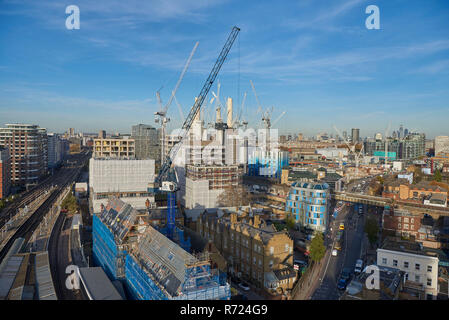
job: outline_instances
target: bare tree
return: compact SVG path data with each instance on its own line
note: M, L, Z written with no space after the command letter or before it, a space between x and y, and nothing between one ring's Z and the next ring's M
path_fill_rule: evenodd
M251 198L251 194L242 186L238 186L238 187L226 189L218 198L217 201L219 206L228 207L242 206L246 206L250 204Z

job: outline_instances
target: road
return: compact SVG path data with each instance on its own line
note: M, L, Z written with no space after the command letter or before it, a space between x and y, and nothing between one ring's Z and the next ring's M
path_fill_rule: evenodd
M345 225L344 243L341 250L336 257L331 255L333 241L329 241L327 253L324 259L324 266L320 278L318 287L312 295L312 300L338 300L341 294L337 288L337 284L341 271L346 268L353 270L357 259L361 258L362 244L364 233L364 215L359 216L354 210L354 206L350 206L339 215L332 224L332 239L335 239L335 236L340 223L344 221Z

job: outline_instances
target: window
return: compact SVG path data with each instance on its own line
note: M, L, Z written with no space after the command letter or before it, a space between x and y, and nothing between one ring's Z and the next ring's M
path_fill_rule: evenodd
M274 253L274 247L270 247L270 254L273 255Z
M432 267L433 266L429 265L427 267L427 272L432 272Z
M397 267L398 263L398 261L397 260L393 260L393 266Z
M415 266L415 270L420 270L420 264L416 263Z
M409 223L409 218L404 218L403 221L405 223Z
M427 281L427 286L431 286L432 284L432 279L428 278Z
M285 244L285 252L289 252L289 245L287 244Z
M382 258L382 264L387 264L387 258Z
M409 266L409 262L405 261L404 262L404 268L408 268Z
M408 224L404 224L404 229L409 229L409 225Z
M254 255L253 260L253 264L256 264L257 260L256 262L256 257Z
M415 275L415 282L420 282L420 276L419 275Z
M269 265L270 268L274 267L273 266L273 260L270 260Z

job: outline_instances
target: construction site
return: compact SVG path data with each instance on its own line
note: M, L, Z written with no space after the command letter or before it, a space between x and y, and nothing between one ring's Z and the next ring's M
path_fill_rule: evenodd
M195 255L190 252L190 241L179 226L175 226L170 240L167 236L167 226L162 226L158 230L150 225L148 212L141 213L119 199L111 197L99 216L94 214L93 223L93 256L95 264L101 266L112 280L120 280L124 285L129 298L133 299L154 300L218 300L230 300L230 286L226 281L226 276L217 269L212 269L210 260L206 251Z

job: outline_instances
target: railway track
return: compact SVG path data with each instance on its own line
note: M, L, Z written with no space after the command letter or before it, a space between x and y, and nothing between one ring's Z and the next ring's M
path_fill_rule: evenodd
M34 213L30 216L28 220L26 221L19 227L0 252L0 263L6 254L9 250L12 245L17 238L21 237L25 239L25 243L27 243L32 235L33 231L36 229L46 213L63 190L71 182L69 179L63 186L59 186L57 190L53 190L51 194ZM74 171L71 175L75 175Z
M53 178L52 184L58 186L57 189L53 190L51 194L22 225L18 228L14 234L5 245L0 252L0 262L2 261L16 239L20 237L24 238L26 243L28 242L34 231L42 220L44 216L64 189L66 187L74 181L80 173L84 163L83 158L77 160L77 165L63 168L58 176ZM43 193L47 184L39 185Z

